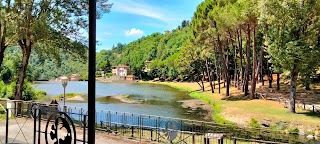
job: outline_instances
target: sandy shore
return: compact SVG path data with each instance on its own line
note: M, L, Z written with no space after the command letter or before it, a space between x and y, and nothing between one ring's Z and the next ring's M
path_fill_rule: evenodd
M129 95L121 94L122 95L110 96L106 96L101 98L97 98L97 101L105 102L118 103L123 103L136 104L140 104L144 102L144 100L134 98Z
M85 101L85 100L82 96L78 95L80 96L76 96L71 98L67 98L66 101Z

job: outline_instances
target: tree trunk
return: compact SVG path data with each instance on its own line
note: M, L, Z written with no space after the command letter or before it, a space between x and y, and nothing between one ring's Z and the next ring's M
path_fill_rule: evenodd
M238 37L238 41L240 56L240 67L239 65L240 72L238 78L238 88L240 91L240 83L244 82L243 81L243 75L244 77L243 72L243 62L242 64L243 57L242 42L241 33L241 29L239 29ZM241 88L243 92L243 88L241 84ZM241 77L241 81L240 79L240 75Z
M4 58L4 54L6 47L2 46L0 46L0 69Z
M262 45L260 52L260 79L262 83L262 86L264 86L264 75L263 71L264 63L264 52L265 46L264 44L267 37L268 27L268 25L265 25L264 34L263 38Z
M224 71L224 75L225 79L224 80L224 85L226 80L227 81L227 85L228 87L228 81L230 80L229 75L228 69L227 62L224 55L223 51L222 42L221 43L220 38L218 35L219 54L220 52L221 58L221 63L223 67ZM229 96L229 88L227 87L226 92L226 96Z
M281 90L280 89L280 75L281 74L277 73L277 91Z
M237 69L237 54L236 47L234 47L234 65L235 63L234 70L234 87L237 87L237 72L238 74Z
M16 87L15 94L15 100L21 100L25 77L26 77L26 72L28 67L29 59L31 52L31 43L30 39L25 39L27 40L21 40L18 42L22 50L23 54L22 67L20 71L19 76Z
M288 108L290 112L295 113L295 105L296 93L296 89L298 73L296 66L294 66L294 70L291 72L290 85L290 90L289 99Z
M247 52L246 57L246 66L245 75L244 90L244 94L246 97L249 93L248 92L249 79L250 63L250 41L251 43L250 36L250 32L251 34L250 28L250 24L247 24L247 41L246 46L247 44L246 49Z
M201 80L202 86L202 91L204 91L204 82L203 82L205 79L205 74L204 76L205 72L203 69L202 75L203 75Z
M218 83L218 91L220 95L221 90L220 85L220 81L219 68L217 61L218 57L216 53L215 55L215 61L214 59L216 70L216 75Z
M7 30L6 32L7 28L6 25L7 27L6 17L4 20L0 20L3 22L0 25L0 69L1 71L2 61L3 63L5 49L7 48L6 41L6 35L5 37ZM9 13L9 8L11 3L10 1L6 1L7 6L5 8L6 13Z
M250 99L254 99L255 97L256 84L257 76L256 78L256 73L258 73L258 70L256 70L257 68L257 58L256 43L256 22L254 22L253 31L253 60L252 75L251 88Z
M271 64L267 63L268 71L268 76L269 84L269 88L272 88L272 72L270 67L269 69L269 65Z
M227 92L226 96L229 96L230 94L229 95L230 91L230 80L231 82L229 71L229 49L227 49L226 59L225 63L226 62L225 64L227 68L226 72L225 73L226 87L226 94Z
M1 26L1 23L0 26L0 33L1 31L0 36L0 69L4 58L4 53L7 46L6 46L5 42L5 38L4 33L5 35L6 30L5 26Z
M213 82L213 87L215 90L215 80L214 75L212 71L210 71L211 79Z
M214 91L212 83L211 74L209 70L208 61L208 57L206 60L206 68L208 76L209 82L210 82L211 92L214 93Z

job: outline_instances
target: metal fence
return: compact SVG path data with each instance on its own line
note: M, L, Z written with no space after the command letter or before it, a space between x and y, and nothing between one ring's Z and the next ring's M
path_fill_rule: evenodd
M190 120L166 117L119 112L109 111L103 111L99 112L96 112L96 130L108 135L114 135L145 142L162 143L171 143L176 144L185 143L189 144L232 143L304 143L305 140L292 135L284 134L278 131L273 131L269 129L259 129L243 127L232 125L220 124L209 122ZM41 143L48 140L52 142L59 140L60 133L67 136L71 136L70 144L74 142L81 143L86 143L87 137L86 139L87 119L88 117L86 109L74 107L61 107L57 105L50 105L36 104L31 102L21 105L21 112L16 109L7 109L7 113L12 113L10 120L7 115L7 124L15 119L22 118L30 120L19 126L19 128L26 123L33 127L33 136L29 131L29 140L32 136L33 143ZM65 129L61 131L57 128L59 124ZM7 134L12 134L8 128Z
M168 143L199 143L203 144L216 143L301 143L305 141L291 136L267 129L241 128L234 125L226 125L209 122L198 121L165 117L154 116L137 114L113 112L114 111L109 111L105 112L101 112L97 113L97 129L111 134L123 136L134 139Z
M27 105L21 105L15 108L7 109L6 110L5 130L5 134L0 133L0 137L4 134L4 140L0 141L0 143L32 143L36 144L49 143L71 144L72 143L86 143L87 139L86 135L87 129L86 123L81 123L77 121L79 123L74 123L74 118L70 117L70 115L79 117L84 122L85 122L88 116L84 114L72 113L67 113L62 111L56 106L46 106L42 105L36 108L31 106L32 102Z

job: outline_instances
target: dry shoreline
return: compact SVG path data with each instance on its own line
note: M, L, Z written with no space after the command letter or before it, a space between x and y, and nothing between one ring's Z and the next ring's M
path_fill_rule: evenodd
M315 116L309 115L300 110L296 114L290 113L282 105L277 102L257 99L255 100L232 100L225 99L224 94L225 90L223 87L221 90L222 94L218 94L216 89L213 95L210 90L210 86L208 82L205 83L205 89L204 93L196 83L172 82L155 82L147 81L149 82L142 81L142 83L160 84L170 86L182 90L188 91L192 94L201 95L201 99L203 98L212 101L217 106L219 110L212 109L215 111L213 115L218 114L222 118L226 120L241 126L249 126L252 119L258 120L258 124L266 124L270 126L278 128L281 124L285 123L286 131L297 128L303 134L312 133L320 131L320 116ZM239 92L236 88L230 87L231 96L235 96L239 95L240 91Z

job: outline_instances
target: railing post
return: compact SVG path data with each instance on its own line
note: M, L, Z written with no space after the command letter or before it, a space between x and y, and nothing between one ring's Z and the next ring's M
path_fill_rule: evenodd
M33 140L34 142L32 143L36 144L36 119L37 121L36 114L36 109L34 109L33 117L34 121L34 131ZM30 108L31 110L32 112L32 107Z
M153 129L150 130L151 136L151 141L153 141Z
M115 125L115 129L116 133L115 131L116 135L118 134L117 125L116 123Z
M40 137L41 131L41 109L39 109L39 113L38 117L39 115L38 128L38 144L40 144L40 139L41 141Z
M8 134L9 120L9 109L6 109L6 130L5 143L8 143Z
M142 128L141 123L141 114L138 119L139 119L139 132L140 130L139 134L140 138L140 143L141 141L142 134L142 130L141 126Z
M87 143L86 142L86 115L84 115L84 119L83 130L83 144Z
M131 136L133 139L134 135L134 128L135 127L131 126Z
M160 125L160 117L158 117L158 121L157 126L158 126L157 137L159 143L160 141L160 130L161 132Z

